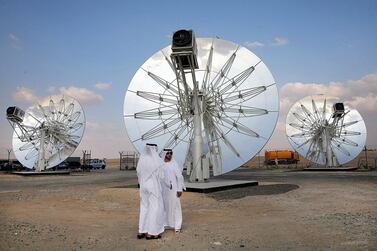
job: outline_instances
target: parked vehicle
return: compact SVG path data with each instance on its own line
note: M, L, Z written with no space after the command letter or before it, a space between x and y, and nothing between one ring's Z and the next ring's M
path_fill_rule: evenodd
M279 150L277 151L265 151L265 162L267 165L282 164L293 164L298 163L299 159L299 155L297 152L288 150Z
M3 171L20 171L29 170L23 166L18 160L11 159L10 161L3 159L1 159L0 162L0 170Z
M69 157L64 161L67 162L69 167L72 169L80 168L81 166L81 162L80 157Z
M92 169L105 169L106 165L106 160L104 159L90 159L88 163L89 168Z

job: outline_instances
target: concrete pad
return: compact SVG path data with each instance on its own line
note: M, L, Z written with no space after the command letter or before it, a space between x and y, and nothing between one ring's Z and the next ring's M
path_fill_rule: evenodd
M22 190L14 189L0 189L0 194L5 193L16 193L21 191Z
M221 191L229 189L251 186L258 186L258 181L242 180L220 179L212 179L207 182L197 183L192 183L185 181L186 191L193 192L205 193L209 193L217 191Z
M14 174L26 176L30 176L45 175L69 175L70 173L70 171L44 171L40 172L28 171L21 171L19 172L12 172L12 174Z
M308 168L304 168L303 171L353 171L358 169L358 167L337 167L331 168L327 167L329 168L323 167L310 167Z

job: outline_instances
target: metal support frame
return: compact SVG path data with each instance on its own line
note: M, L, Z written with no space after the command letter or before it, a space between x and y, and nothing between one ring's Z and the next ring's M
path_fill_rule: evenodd
M204 176L208 178L209 174L203 174L202 158L203 154L202 121L202 96L195 76L196 58L194 51L187 50L189 51L177 52L173 52L171 56L177 79L178 90L180 90L182 85L184 92L184 97L180 91L182 101L186 101L186 106L182 110L182 117L193 116L193 142L191 142L191 153L192 169L190 175L190 182L205 182ZM187 58L190 66L190 68L184 67L181 58L183 57ZM192 82L190 86L187 82L186 74L191 74Z

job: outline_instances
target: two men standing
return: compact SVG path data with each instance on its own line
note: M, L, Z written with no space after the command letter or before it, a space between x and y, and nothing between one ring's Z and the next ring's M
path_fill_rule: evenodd
M164 149L163 162L157 153L157 145L153 144L147 144L145 150L141 155L137 167L137 174L140 187L140 204L139 233L136 238L159 239L165 228L173 229L177 232L180 232L182 221L182 214L180 200L179 198L185 188L181 169L172 157L173 153L171 149Z

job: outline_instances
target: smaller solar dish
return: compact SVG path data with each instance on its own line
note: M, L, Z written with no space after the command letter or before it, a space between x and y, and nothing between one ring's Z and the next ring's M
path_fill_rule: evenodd
M42 149L41 145L42 131L44 140L42 145L44 150L44 158L46 161L46 170L59 164L73 153L81 141L85 127L85 117L84 112L79 102L68 96L55 96L43 100L36 105L27 109L22 122L14 124L13 142L13 150L16 157L24 166L30 169L36 167L39 153Z
M286 134L291 145L301 156L319 165L327 165L330 160L331 155L335 163L342 165L352 160L359 155L365 145L367 133L365 124L363 119L357 110L351 108L345 104L341 103L338 98L321 95L308 96L296 102L291 108L288 113L286 121Z

